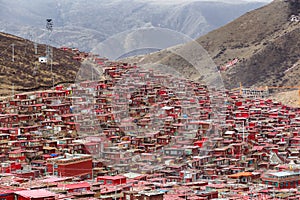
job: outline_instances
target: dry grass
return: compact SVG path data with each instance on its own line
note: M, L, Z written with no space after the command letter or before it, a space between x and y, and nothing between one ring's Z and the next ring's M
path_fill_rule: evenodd
M34 49L34 44L30 41L11 35L3 33L0 33L0 86L1 84L0 92L0 96L11 94L13 87L16 92L20 92L48 88L52 86L52 77L50 63L46 64L42 64L38 62L38 56L45 56L46 46L39 44L38 47L38 52L36 55ZM73 55L74 54L63 51L59 49L53 48L53 59L54 61L52 66L53 70L54 82L56 84L63 82L70 82L75 81L76 74L80 66L80 63L72 59ZM11 44L14 44L14 63L12 60L12 49Z
M299 90L294 90L292 91L280 92L271 96L272 99L276 101L281 102L286 105L288 105L294 107L300 107L300 97Z

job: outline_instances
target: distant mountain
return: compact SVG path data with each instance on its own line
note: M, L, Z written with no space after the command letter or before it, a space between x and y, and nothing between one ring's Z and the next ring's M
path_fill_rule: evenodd
M300 22L291 22L291 15L299 15L300 11L300 0L276 0L268 5L250 12L244 15L228 24L201 37L196 40L197 44L202 46L207 52L207 54L214 62L216 66L212 67L223 66L236 58L240 59L238 63L227 70L221 72L226 88L233 88L238 87L240 82L245 86L298 86L300 82ZM195 70L188 60L172 53L171 49L176 49L187 54L196 54L190 49L192 42L181 46L171 48L155 53L149 55L131 58L131 61L143 64L155 62L173 67L187 77L194 79L203 79L208 77L201 77L201 70ZM203 70L207 65L202 64Z
M261 2L245 3L243 0L233 4L217 2L185 1L181 1L181 3L171 1L159 3L159 1L119 0L58 0L31 0L30 2L21 0L8 1L6 0L0 0L0 31L5 32L29 39L41 43L45 43L51 40L51 44L55 46L60 46L65 45L79 48L86 51L93 49L95 45L112 36L121 32L146 27L157 27L170 29L187 35L192 38L196 38L229 22L247 12L266 4ZM46 18L52 18L54 23L53 32L49 35L45 29L46 23Z
M45 56L46 46L41 44L36 44L36 52L35 49L35 45L31 41L11 35L0 32L0 96L6 95L10 95L14 92L23 92L41 89L46 89L52 87L53 83L55 85L60 83L75 82L77 73L81 65L80 62L73 60L73 53L54 48L53 49L53 58L52 67L53 77L51 71L51 63L39 63L39 57Z

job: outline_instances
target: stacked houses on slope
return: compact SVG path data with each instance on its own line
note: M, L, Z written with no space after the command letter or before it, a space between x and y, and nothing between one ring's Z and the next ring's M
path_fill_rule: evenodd
M268 99L246 98L235 92L215 89L195 82L161 73L156 70L147 70L134 65L93 57L97 70L102 72L101 77L83 80L77 83L66 86L58 86L52 90L17 94L0 102L0 146L1 172L0 187L1 199L150 199L215 199L219 198L232 199L299 199L300 169L299 161L300 139L300 109L286 106Z

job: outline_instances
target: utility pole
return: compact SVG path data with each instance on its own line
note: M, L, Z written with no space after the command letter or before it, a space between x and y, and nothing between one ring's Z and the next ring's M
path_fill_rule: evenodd
M14 43L10 44L12 45L12 62L14 62L14 48L15 44Z
M12 96L14 99L14 83L12 83Z
M51 67L52 81L52 86L54 89L54 81L53 68L53 49L52 47L50 53L51 51L51 56L50 54L51 58L51 61L50 59L51 65L50 63Z
M38 43L34 42L34 46L35 54L37 54L37 44Z

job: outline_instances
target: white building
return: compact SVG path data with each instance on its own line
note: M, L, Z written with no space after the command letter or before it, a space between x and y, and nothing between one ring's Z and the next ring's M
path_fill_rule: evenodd
M300 22L300 16L294 15L293 14L290 18L290 21L293 22Z
M39 57L39 62L42 63L47 63L47 57Z

